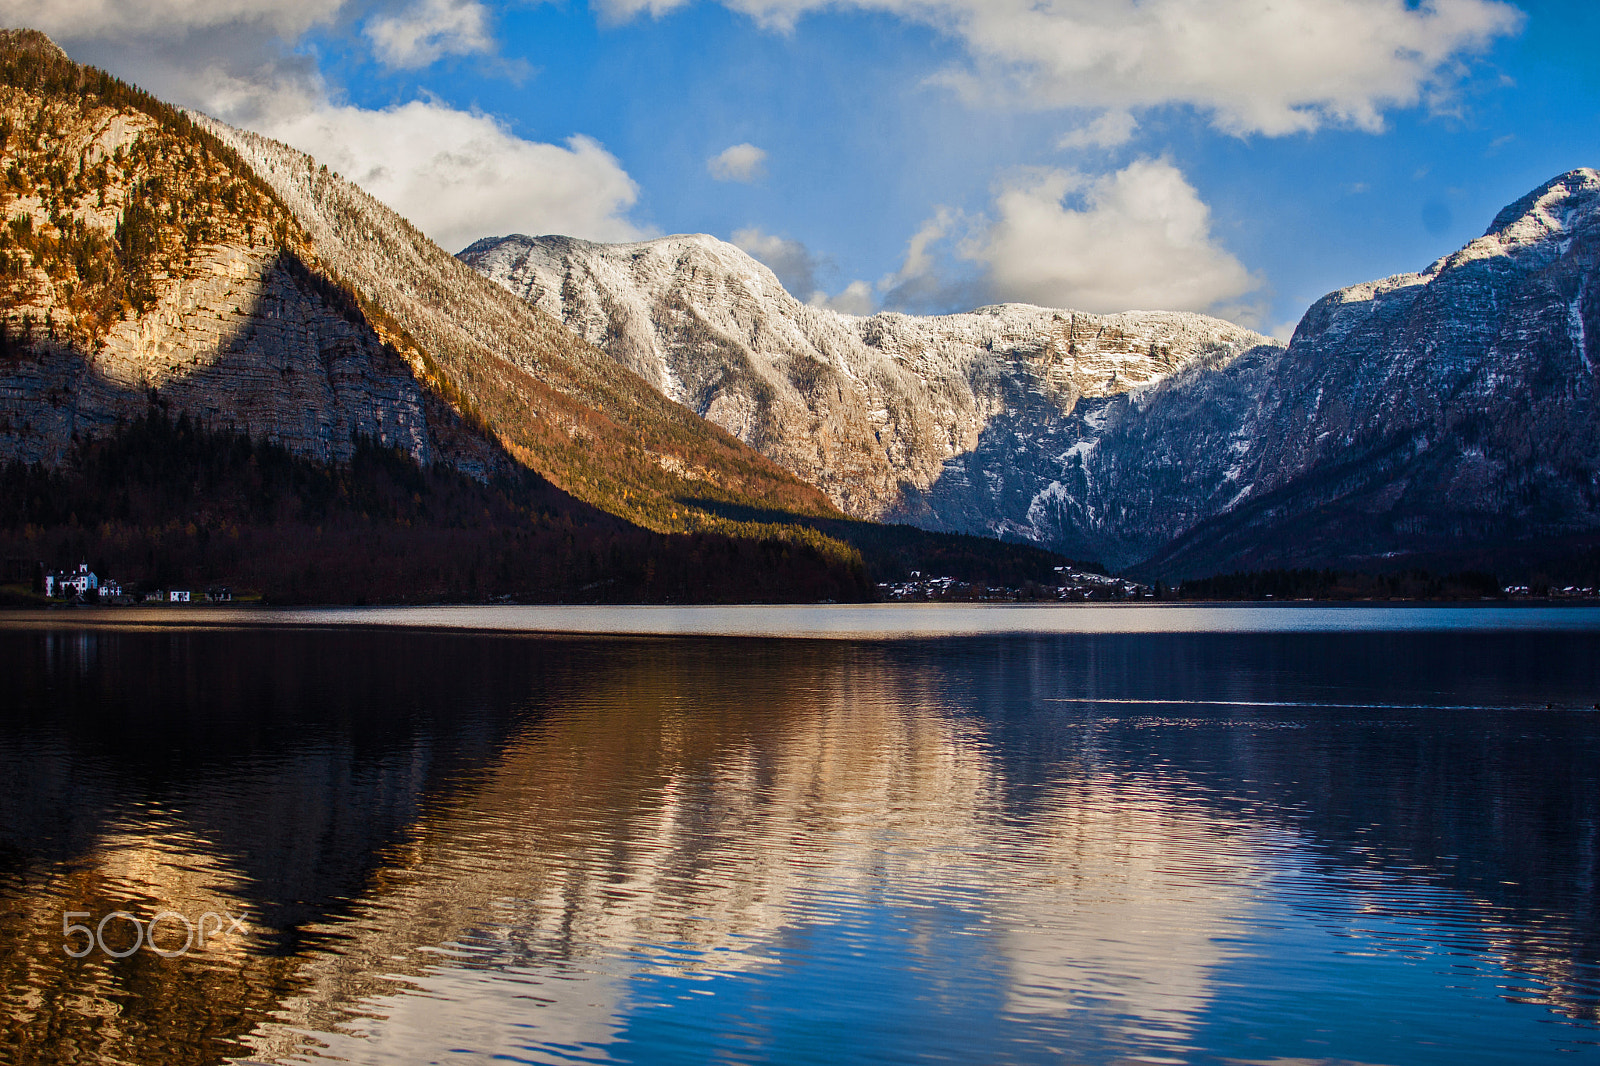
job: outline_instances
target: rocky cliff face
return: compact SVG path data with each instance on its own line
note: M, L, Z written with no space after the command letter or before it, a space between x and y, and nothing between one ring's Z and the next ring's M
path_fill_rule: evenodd
M1483 237L1416 274L1405 274L1333 292L1308 310L1287 350L1263 349L1222 365L1193 367L1108 408L1093 446L1085 448L1053 497L1051 516L1061 534L1103 539L1117 547L1107 554L1124 564L1151 557L1150 571L1170 575L1267 566L1362 565L1423 555L1489 566L1510 554L1537 555L1540 544L1600 532L1600 427L1595 408L1600 305L1600 173L1581 169L1552 180L1501 212Z
M1204 360L1227 360L1268 340L1224 321L1191 314L1151 312L1092 315L1012 304L926 319L888 312L862 319L803 304L785 292L771 271L732 245L697 234L622 245L602 245L561 237L510 237L480 241L460 254L475 269L563 322L662 391L824 490L837 505L859 518L909 520L932 529L1038 536L1029 513L1034 497L1054 482L1061 458L1089 431L1080 410Z
M153 392L169 405L220 426L235 426L320 459L347 459L358 433L403 449L425 464L444 458L481 475L494 460L492 447L462 430L461 419L417 380L410 366L348 306L318 269L310 241L275 197L233 155L176 111L96 71L78 67L40 34L11 30L0 36L0 212L5 218L0 244L0 457L53 463L63 459L75 434L95 434L144 411Z
M215 244L203 250L181 275L165 279L155 306L137 319L117 323L91 358L69 344L46 340L6 365L0 397L0 450L24 461L60 461L76 433L96 434L144 410L153 389L166 404L221 426L232 426L320 459L348 459L356 433L402 448L423 464L449 458L481 475L486 469L486 448L441 447L440 427L452 444L466 444L454 417L421 386L406 363L371 334L324 304L300 265L285 257Z

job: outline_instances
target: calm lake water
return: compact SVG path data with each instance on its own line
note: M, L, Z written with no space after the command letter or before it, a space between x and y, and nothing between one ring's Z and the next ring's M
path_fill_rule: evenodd
M785 1062L1440 1064L1600 1061L1600 618L1595 609L1283 608L468 609L400 612L59 612L0 616L0 1062L60 1062ZM554 635L562 627L627 635Z

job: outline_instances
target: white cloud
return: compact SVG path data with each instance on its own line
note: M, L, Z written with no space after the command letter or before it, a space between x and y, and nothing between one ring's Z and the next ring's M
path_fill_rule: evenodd
M593 7L604 21L615 23L624 22L642 13L647 13L653 17L660 17L690 2L690 0L598 0Z
M1070 0L721 0L771 27L786 28L807 12L847 6L889 13L932 26L963 42L974 66L945 74L944 81L970 96L1027 107L1075 107L1120 110L1187 103L1211 115L1214 125L1231 133L1281 135L1331 124L1373 130L1381 128L1385 110L1444 99L1462 57L1484 51L1494 40L1519 30L1523 13L1501 0ZM659 15L689 0L601 0L610 16L623 19L644 11Z
M391 67L413 69L427 66L446 56L490 52L493 47L487 10L476 0L420 0L401 13L375 15L366 22L363 31L381 62Z
M851 281L840 293L830 297L821 292L815 293L809 303L845 314L863 316L872 315L878 308L878 302L872 284L862 280Z
M983 220L970 218L963 213L942 206L908 239L905 257L898 272L880 279L877 288L883 295L883 307L909 313L932 314L967 310L993 300L985 278L951 262L949 244L961 242L962 233L969 234Z
M943 206L937 208L934 216L923 223L908 242L906 255L901 268L896 274L885 278L879 283L882 288L890 290L932 275L938 266L932 249L934 245L948 236L952 229L962 219L959 214Z
M971 216L942 206L910 236L901 268L874 284L857 280L830 296L820 279L832 266L800 242L749 228L734 233L733 242L771 268L787 289L812 305L865 316L883 307L925 314L964 310L989 302L1012 301L1101 313L1140 309L1205 311L1255 327L1262 309L1244 302L1262 283L1212 237L1210 211L1180 171L1166 160L1141 160L1097 177L1059 169L1037 168L1022 171L998 186L989 216Z
M1492 0L1438 0L1413 7L1402 0L1150 0L1066 0L1038 7L1023 0L975 1L957 17L960 31L980 59L1012 67L1015 82L1030 102L1046 106L1097 104L1114 108L1184 102L1210 112L1216 125L1229 132L1277 135L1313 129L1327 123L1377 130L1386 108L1413 106L1441 79L1452 75L1455 56L1480 50L1520 26L1521 16L1512 6Z
M1300 319L1292 319L1280 323L1276 326L1267 331L1267 335L1286 344L1291 340L1299 324Z
M0 24L39 29L61 42L103 38L121 34L161 33L174 34L232 26L250 26L287 38L298 37L313 26L334 20L344 0L0 0Z
M715 180L748 183L754 182L765 176L766 151L752 144L742 143L731 146L707 160L707 170Z
M1210 211L1179 170L1166 161L1141 160L1113 173L1092 178L1062 170L1032 169L1001 188L994 202L995 220L962 242L961 255L986 267L988 286L996 298L1094 312L1114 312L1132 309L1210 311L1244 318L1237 301L1261 285L1210 233ZM1065 202L1070 195L1079 206Z
M492 116L460 111L435 102L415 101L384 110L326 106L261 130L316 157L398 211L444 248L454 251L484 236L521 232L532 234L556 233L600 241L633 241L646 235L625 216L637 199L638 187L613 156L594 140L575 135L562 146L520 139Z
M869 315L877 310L878 304L873 285L863 280L852 281L840 292L830 296L824 287L822 276L836 272L831 261L810 251L802 242L773 235L754 227L737 230L731 242L771 269L788 292L812 306L829 308L846 314Z
M1070 131L1058 139L1056 148L1064 150L1084 148L1111 148L1121 146L1131 140L1138 125L1132 115L1125 111L1106 111L1086 125Z
M811 299L820 293L819 275L831 267L823 258L813 254L802 242L766 233L755 227L739 229L732 235L732 243L771 269L786 290L802 299Z
M192 67L169 65L148 54L117 72L166 100L197 109L233 125L265 133L278 124L286 123L326 105L327 95L321 79L309 71L268 62L254 69L232 69L223 61Z

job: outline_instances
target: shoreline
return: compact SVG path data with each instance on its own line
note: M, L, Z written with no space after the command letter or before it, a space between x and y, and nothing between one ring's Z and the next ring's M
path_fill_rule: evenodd
M1593 602L1397 603L1306 602L1210 602L943 604L683 605L581 605L497 606L447 605L384 607L282 607L217 605L72 609L68 610L0 609L0 629L366 628L540 636L874 640L901 640L1009 636L1053 636L1182 633L1253 634L1429 632L1455 633L1600 631L1600 605Z

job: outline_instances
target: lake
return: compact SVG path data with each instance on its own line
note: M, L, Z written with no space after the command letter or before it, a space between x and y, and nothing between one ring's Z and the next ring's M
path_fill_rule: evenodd
M1089 607L578 608L64 611L0 614L0 1062L1206 1063L1349 1064L1600 1062L1600 611L1589 607L1094 606Z

